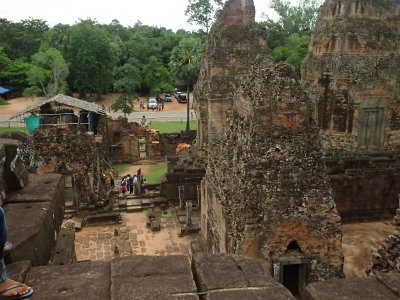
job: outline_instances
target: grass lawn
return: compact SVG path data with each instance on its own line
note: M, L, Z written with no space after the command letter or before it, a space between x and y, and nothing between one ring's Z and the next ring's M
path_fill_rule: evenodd
M150 167L148 174L143 174L146 176L144 176L147 180L147 182L151 184L160 183L162 178L164 178L166 173L167 173L167 162L163 161L161 162L156 162L151 164Z
M180 132L185 130L186 126L186 121L181 122L179 121L151 121L151 124L148 124L149 128L158 130L161 133L180 133ZM192 130L196 130L197 128L197 121L190 121L190 129Z
M119 174L125 174L128 169L132 166L132 164L126 163L116 163L118 164L114 164L113 167L117 172Z
M144 172L144 178L146 178L148 183L152 184L156 184L161 182L167 172L167 162L163 161L158 161L160 162L152 162L148 164L148 170L146 167L146 172ZM140 165L140 161L136 163L121 163L115 164L114 163L113 168L118 172L119 176L126 175L131 168L136 165Z
M25 132L26 130L26 128L22 127L0 127L0 133L4 132L8 132L23 131Z

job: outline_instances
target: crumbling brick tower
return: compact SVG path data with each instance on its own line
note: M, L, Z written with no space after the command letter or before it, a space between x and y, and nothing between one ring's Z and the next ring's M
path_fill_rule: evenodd
M267 47L265 38L266 34L265 28L254 23L255 11L253 1L227 1L225 5L225 9L221 11L218 19L211 29L206 41L205 52L208 54L203 57L202 67L200 71L200 76L195 88L195 97L194 106L197 112L198 120L198 147L207 149L207 145L216 141L224 134L227 125L226 120L226 115L228 110L232 105L233 95L236 87L240 81L242 75L247 73L249 64L259 57L270 60L267 56Z
M396 0L326 0L320 9L318 18L310 45L307 61L302 70L302 79L315 104L315 116L322 131L321 136L326 149L335 151L340 150L348 151L361 150L391 150L400 148L400 108L398 104L400 87L399 73L400 63L399 49L400 45L400 3Z
M242 16L253 16L252 20L228 18L230 14L239 15L238 8L254 8L252 1L231 0L226 3L222 16L212 29L208 38L204 62L196 91L197 109L205 111L200 121L203 128L208 128L207 145L207 172L202 184L202 232L205 245L210 251L241 254L259 258L269 266L274 276L294 292L300 293L306 283L342 275L343 255L341 245L341 221L336 209L325 168L318 130L311 116L308 98L301 88L292 68L286 64L274 65L265 57L266 47L254 48L254 44L262 45L259 34L255 35L254 12L246 13L242 9ZM217 88L223 74L229 73L235 63L242 67L238 75L226 76L223 80L231 80L222 87L231 86L227 94ZM227 70L216 60L216 71L211 60L218 53L223 53L232 63L226 65ZM208 120L204 116L211 118L218 113L222 120L219 125ZM213 104L213 99L220 97L226 104L225 108ZM231 40L230 32L238 32L237 40L244 36L246 42ZM251 55L243 55L247 49ZM218 43L214 40L218 35Z

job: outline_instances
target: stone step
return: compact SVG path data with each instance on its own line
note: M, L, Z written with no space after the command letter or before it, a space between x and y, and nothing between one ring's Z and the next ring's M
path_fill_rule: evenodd
M143 206L139 205L141 206L127 206L126 208L126 212L138 212L143 210Z
M142 205L142 203L141 199L129 199L131 200L127 200L126 203L127 206L138 206Z

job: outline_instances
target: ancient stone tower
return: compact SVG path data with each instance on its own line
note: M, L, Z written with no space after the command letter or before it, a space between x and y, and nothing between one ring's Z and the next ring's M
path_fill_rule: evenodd
M400 149L400 107L398 103L400 99L400 81L399 77L400 59L399 49L400 43L400 2L395 0L326 0L320 10L315 30L309 48L307 61L302 70L302 79L315 104L315 116L322 131L322 138L326 149L352 151L357 150L371 150Z
M200 123L203 147L207 148L206 154L207 168L206 175L202 183L202 231L204 243L209 251L242 254L258 258L270 268L272 274L295 294L301 292L306 283L342 275L341 221L336 209L325 168L318 130L312 117L308 96L303 92L292 68L286 64L274 65L266 55L265 32L254 23L254 10L253 1L229 0L209 35L198 85L195 90L196 107L201 116Z
M255 11L253 1L227 1L225 8L221 13L217 21L211 29L206 42L205 50L207 54L204 58L201 70L200 71L201 75L196 86L195 94L196 100L195 104L199 119L198 129L198 142L202 147L206 147L206 144L218 141L225 131L227 126L226 119L227 110L232 106L234 92L241 79L242 75L248 73L248 67L256 58L261 57L267 59L266 55L267 49L265 38L266 33L264 28L258 26L254 23Z

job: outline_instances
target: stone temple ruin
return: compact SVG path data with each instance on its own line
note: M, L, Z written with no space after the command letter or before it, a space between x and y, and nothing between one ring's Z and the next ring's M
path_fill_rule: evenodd
M285 64L274 64L267 54L266 30L254 22L255 10L253 0L228 0L208 36L199 80L195 89L195 107L198 118L197 144L188 151L175 154L176 144L187 141L183 136L163 136L123 119L113 120L102 113L100 108L60 94L39 107L44 117L42 127L30 137L20 133L2 134L0 138L0 192L9 221L9 236L14 241L13 263L7 266L11 277L26 282L36 290L33 299L174 299L178 300L255 299L299 299L315 300L338 299L399 299L400 213L398 205L397 104L397 58L398 6L396 1L344 1L327 0L322 6L302 77L304 88L291 67ZM100 208L112 210L112 193L106 188L104 170L110 162L130 161L141 158L158 159L163 157L169 162L169 172L161 187L160 198L173 201L185 194L185 200L201 199L201 230L199 240L191 246L190 256L130 256L101 261L75 262L74 232L60 227L69 202L75 210L96 211ZM368 272L371 277L351 280L343 280L342 221L391 215L396 211L396 232L389 236L372 256ZM56 112L48 104L73 106ZM363 30L367 21L377 27ZM121 237L137 233L121 231Z
M320 134L327 157L326 162L339 213L343 220L375 218L382 216L391 217L398 206L397 196L400 192L399 179L399 145L399 111L398 98L400 85L398 75L400 60L398 50L400 42L398 37L399 29L399 1L377 1L329 0L321 6L309 49L308 56L302 70L302 80L313 104L313 116L321 130Z
M205 57L195 95L200 113L200 128L207 128L208 135L201 138L200 148L207 148L207 172L202 184L202 237L208 250L217 253L242 254L262 260L280 282L299 282L298 286L291 287L299 294L308 282L342 276L343 255L341 248L341 222L334 203L329 185L318 135L318 129L310 114L311 108L307 96L302 90L292 68L284 64L274 65L266 55L265 32L255 24L253 1L245 1L245 8L240 7L244 1L228 1L220 19L212 28L207 41ZM202 114L200 106L209 108L207 113ZM221 87L218 82L230 82ZM217 122L225 118L227 123ZM251 49L241 48L241 44Z

